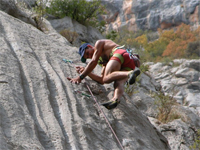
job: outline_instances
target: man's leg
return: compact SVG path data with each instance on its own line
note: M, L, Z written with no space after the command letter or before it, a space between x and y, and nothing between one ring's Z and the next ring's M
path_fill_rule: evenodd
M128 80L126 79L122 79L124 80L119 80L114 82L114 96L112 100L116 101L115 100L121 101L120 100L120 99L122 96L123 95L125 82Z
M120 102L120 98L122 97L124 90L124 85L127 80L125 77L125 79L114 81L114 95L112 99L109 101L101 104L104 106L108 109L112 109L116 107Z
M109 83L113 81L114 81L114 94L113 98L109 101L105 103L101 104L104 106L108 109L112 109L116 107L120 101L120 99L124 91L124 84L128 78L128 75L129 71L120 71L121 67L121 65L118 61L114 60L110 60L106 66L104 74L103 82L105 83Z
M130 71L120 71L121 67L121 65L118 61L114 60L110 60L106 66L104 74L103 81L105 83L111 83L111 82L120 80L127 79L128 77L128 75Z
M108 109L112 109L116 107L120 101L120 99L124 91L124 84L127 80L129 76L132 78L128 79L132 82L135 81L136 76L139 75L137 72L131 71L120 71L121 67L121 65L118 61L114 60L110 60L106 66L104 74L103 81L105 83L110 83L114 81L114 97L109 101L105 103L102 103L102 105L106 107Z

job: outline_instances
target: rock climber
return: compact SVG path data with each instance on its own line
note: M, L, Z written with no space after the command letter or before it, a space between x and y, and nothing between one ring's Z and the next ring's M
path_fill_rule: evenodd
M82 67L80 66L76 67L76 71L80 74L78 77L74 78L66 78L71 82L77 84L78 84L87 76L88 76L93 80L101 84L114 82L114 94L113 98L109 101L105 103L101 104L104 106L108 109L112 109L116 107L119 103L122 95L124 91L124 87L125 83L131 84L135 83L136 78L140 73L140 71L138 67L140 66L139 60L139 56L137 55L133 55L121 46L120 46L111 40L105 39L97 40L94 47L88 43L85 43L81 45L79 49L79 53L81 56L81 60L84 64L86 61L86 59L91 59L91 60L87 65L86 67ZM91 71L95 68L97 64L103 65L102 66L101 76L95 74Z

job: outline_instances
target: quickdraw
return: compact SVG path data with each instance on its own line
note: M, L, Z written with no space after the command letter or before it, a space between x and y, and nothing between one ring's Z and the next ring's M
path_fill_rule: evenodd
M68 62L72 63L74 62L66 59L63 59L63 60L66 64Z
M78 90L74 90L75 93L78 93L89 98L91 97L91 95L84 93Z

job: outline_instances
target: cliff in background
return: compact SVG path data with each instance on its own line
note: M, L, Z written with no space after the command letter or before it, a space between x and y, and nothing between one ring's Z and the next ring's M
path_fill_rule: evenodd
M200 0L112 0L106 1L108 0L103 0L102 3L106 6L107 14L101 18L107 22L107 30L117 30L123 27L128 28L126 29L135 31L140 29L145 30L149 29L154 31L160 28L164 29L173 27L182 24L180 23L190 24L195 27L200 25Z

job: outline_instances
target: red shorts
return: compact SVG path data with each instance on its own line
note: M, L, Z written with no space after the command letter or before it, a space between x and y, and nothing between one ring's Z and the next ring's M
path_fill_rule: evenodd
M113 55L110 59L110 60L114 60L118 61L121 65L121 70L133 70L135 69L135 65L134 60L129 57L129 53L127 53L127 51L123 49L118 49L114 51L113 54Z

